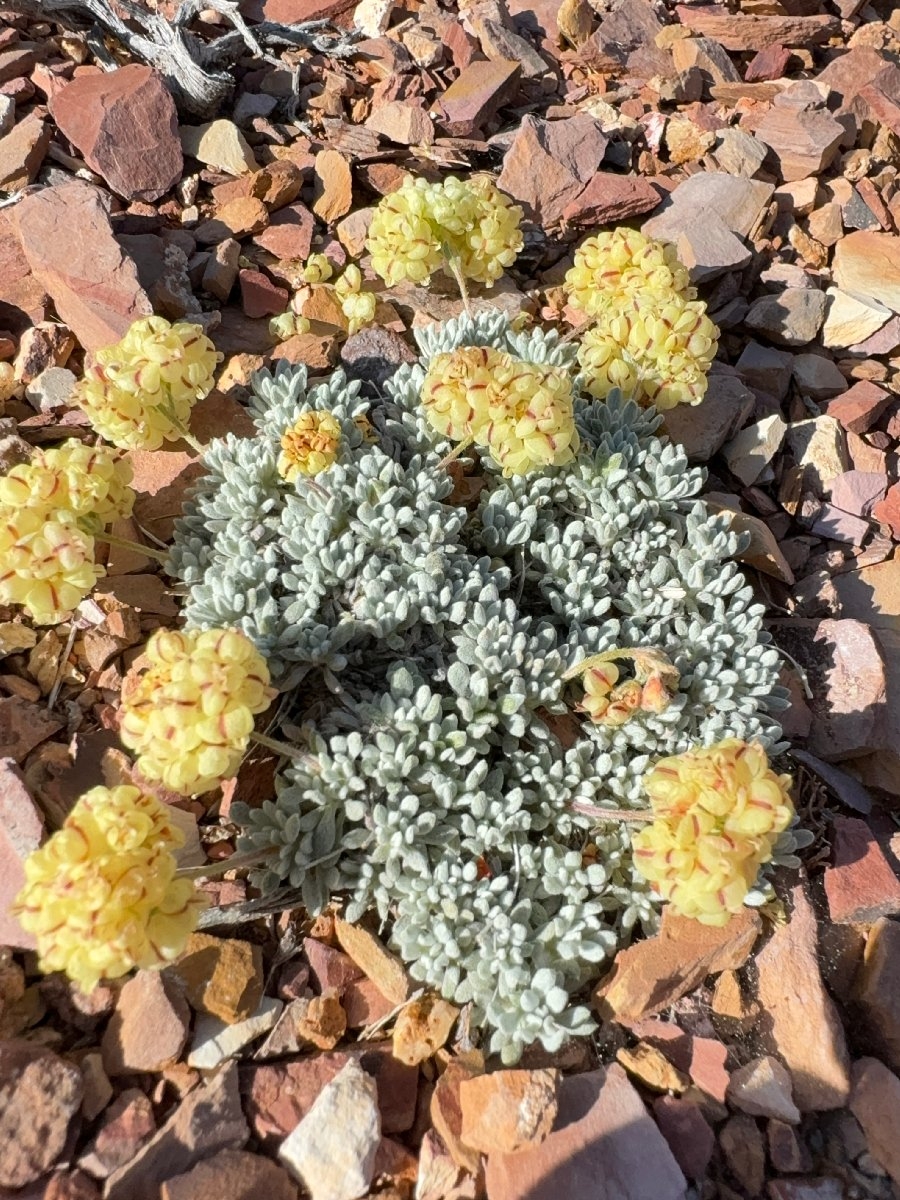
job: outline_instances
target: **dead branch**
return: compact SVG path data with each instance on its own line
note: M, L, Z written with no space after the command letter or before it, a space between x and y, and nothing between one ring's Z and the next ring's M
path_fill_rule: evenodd
M136 59L156 69L168 85L180 113L200 121L214 118L233 90L235 84L229 69L247 48L263 60L276 64L280 61L271 54L270 47L308 47L339 58L349 54L356 36L330 29L328 21L320 20L291 25L268 22L248 27L240 13L236 0L184 0L172 21L128 0L116 0L124 19L103 0L4 0L5 8L38 20L51 20L73 31L87 31L92 45L97 46L102 36L114 38ZM207 43L188 28L202 9L215 9L231 23L233 29ZM98 65L108 70L115 64L107 56L97 55Z

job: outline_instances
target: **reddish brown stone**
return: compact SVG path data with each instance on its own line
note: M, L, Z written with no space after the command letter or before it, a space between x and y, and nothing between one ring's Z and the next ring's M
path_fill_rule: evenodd
M43 816L32 798L21 773L12 758L1 758L0 763L0 946L27 949L33 949L35 945L34 937L24 931L9 911L9 906L25 882L23 863L25 858L40 845L43 833Z
M746 82L757 82L778 79L784 76L791 53L783 46L777 43L758 51L746 68L744 78Z
M34 112L17 123L7 135L0 140L0 188L6 191L14 191L22 188L33 182L43 162L50 144L52 133L51 126Z
M884 499L873 505L872 516L878 521L889 526L895 540L900 541L900 483L895 483L888 491Z
M0 83L5 83L11 80L28 75L36 64L36 57L34 51L29 49L13 49L0 53Z
M497 185L522 205L528 218L544 226L555 225L596 173L602 160L608 143L597 122L583 113L568 120L548 122L526 114L503 160L503 168Z
M99 1129L79 1161L80 1165L96 1178L104 1179L133 1159L139 1150L156 1132L156 1123L150 1098L138 1088L126 1088L113 1102L104 1113Z
M481 130L507 100L511 99L521 69L519 63L501 59L472 61L443 94L439 102L441 111L440 124L450 136L471 137Z
M148 66L133 63L99 75L79 76L52 97L49 108L59 128L81 153L90 168L102 176L113 190L127 199L149 201L157 200L181 178L183 162L175 104L160 76Z
M39 323L44 319L49 299L44 288L33 276L7 212L0 211L0 326L14 334L20 334L33 324Z
M190 1018L188 1003L174 984L158 971L145 970L139 972L124 985L102 1041L104 1067L110 1076L161 1071L177 1060L187 1040Z
M21 1040L0 1041L0 1188L20 1188L36 1180L53 1165L65 1146L70 1123L80 1105L83 1093L82 1077L77 1068L36 1044Z
M285 311L289 298L288 290L276 286L263 272L250 269L241 269L238 276L243 310L249 318L255 318L279 314Z
M661 1096L653 1102L653 1113L659 1127L684 1175L691 1180L704 1180L715 1145L715 1134L696 1103L671 1096Z
M881 916L874 924L868 935L861 968L855 981L854 997L863 1020L870 1044L892 1069L900 1071L900 923Z
M826 42L840 29L840 23L836 17L829 15L799 16L762 16L725 13L719 5L677 5L676 12L679 21L693 32L713 39L731 51L761 50L771 46L804 46Z
M662 195L646 179L635 176L626 176L603 172L598 172L587 186L563 211L563 220L570 224L580 226L606 225L627 219L653 210L662 202Z
M896 1185L900 1187L900 1141L897 1137L897 1114L900 1110L900 1079L875 1058L864 1058L854 1063L852 1074L852 1088L849 1107L861 1125L871 1153L876 1160L888 1173Z
M845 392L828 402L826 410L827 415L835 417L846 430L859 434L867 433L876 423L881 415L895 397L889 392L869 380L860 380Z
M303 204L290 204L273 215L267 228L253 238L253 242L282 261L293 260L304 260L309 257L315 224L313 215Z
M33 273L51 295L59 315L86 349L94 350L117 341L137 318L153 313L151 303L139 283L135 266L115 240L99 189L78 181L49 187L27 196L12 210L12 220Z
M833 864L825 870L824 884L832 920L839 923L870 923L881 917L900 912L900 882L880 848L867 822L856 818L836 815L833 820L834 833Z
M189 1172L173 1177L162 1184L160 1200L236 1200L296 1200L296 1186L284 1169L263 1156L235 1150L222 1150L210 1160L199 1163Z
M309 976L319 993L333 990L340 995L351 981L362 979L364 974L349 957L341 951L313 938L304 938L303 951L309 966Z

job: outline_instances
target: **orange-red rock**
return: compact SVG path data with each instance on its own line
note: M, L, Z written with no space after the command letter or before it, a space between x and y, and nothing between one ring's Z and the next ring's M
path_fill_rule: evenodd
M560 1072L549 1069L535 1070L501 1070L464 1080L460 1083L459 1096L461 1111L461 1139L468 1147L486 1154L509 1153L540 1143L550 1133L557 1115L557 1093Z

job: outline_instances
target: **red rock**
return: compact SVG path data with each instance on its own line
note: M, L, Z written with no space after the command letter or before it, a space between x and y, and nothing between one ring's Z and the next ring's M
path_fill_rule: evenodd
M258 194L270 211L278 210L296 200L302 189L305 178L308 172L289 159L281 159L271 163L261 171L261 188Z
M310 253L315 223L313 215L303 204L291 204L273 215L267 228L253 238L254 243L274 255L280 260L305 260Z
M14 334L20 334L32 325L44 320L49 299L44 289L32 274L9 218L8 212L0 211L0 326Z
M243 312L249 317L255 318L279 314L285 311L290 297L287 290L276 285L262 272L249 269L241 269L238 274Z
M334 989L340 996L349 982L363 978L363 971L343 952L313 938L304 938L303 951L309 966L309 976L315 986L320 993Z
M844 126L829 113L820 111L797 111L773 106L754 130L755 136L771 149L782 178L789 183L821 173L836 157L845 134Z
M850 106L862 88L868 86L888 66L888 60L872 46L858 46L839 54L818 73L816 80L833 91L841 105L838 113L851 111Z
M188 1093L156 1135L126 1164L110 1176L106 1183L105 1200L160 1200L160 1186L163 1181L187 1172L201 1160L210 1158L220 1150L242 1148L250 1134L241 1107L236 1063L230 1062Z
M226 238L213 247L203 272L201 289L223 302L227 300L237 278L241 251L240 242L231 238Z
M35 747L63 728L64 722L48 712L45 707L30 703L18 695L0 698L0 759L10 758L20 766Z
M822 982L819 966L816 916L802 884L792 889L793 911L788 923L775 929L770 940L757 955L758 995L762 1013L759 1029L761 1039L787 1066L793 1080L795 1104L803 1113L843 1107L849 1094L849 1061L843 1027L835 1007Z
M263 1156L236 1150L223 1150L210 1159L199 1163L188 1172L168 1179L162 1184L160 1200L235 1200L296 1200L296 1186L284 1169Z
M767 1136L769 1155L772 1165L777 1171L785 1173L799 1173L811 1170L813 1164L811 1156L805 1146L800 1141L796 1130L790 1125L777 1120L770 1120L767 1124Z
M142 970L125 983L102 1041L104 1067L110 1076L161 1071L177 1060L186 1044L190 1022L190 1010L184 997L159 971Z
M870 117L879 122L892 132L900 136L900 70L893 63L885 67L870 83L860 89L859 98L868 108Z
M513 95L515 85L521 70L519 63L501 59L484 61L480 60L471 62L443 94L439 100L440 112L439 123L450 136L467 138L481 132L484 126Z
M54 1164L66 1144L70 1122L79 1109L83 1093L82 1076L76 1067L38 1045L22 1040L0 1041L0 1188L20 1188L35 1181Z
M858 434L866 433L876 424L880 416L895 398L891 393L868 380L861 380L837 397L829 401L826 409L827 415L835 417L845 429Z
M745 1115L738 1115L730 1118L719 1130L719 1144L729 1169L746 1192L754 1197L762 1192L765 1179L765 1148L761 1131L753 1118Z
M94 350L117 341L137 318L153 313L151 302L139 284L135 266L115 241L100 190L79 181L49 187L25 197L13 210L12 220L33 273L53 299L58 313L86 349Z
M45 158L52 136L52 130L48 123L35 113L31 113L13 127L12 131L0 140L0 188L6 191L16 191L33 182Z
M849 1107L863 1129L871 1154L891 1177L896 1185L900 1187L900 1142L897 1137L897 1114L900 1110L900 1078L875 1058L863 1058L854 1063L852 1073L852 1088Z
M900 484L895 483L888 491L884 499L874 505L872 511L873 518L881 523L889 526L895 540L900 541Z
M346 1013L347 1027L351 1029L363 1028L385 1018L396 1006L384 996L373 981L366 978L362 978L349 982L342 991L341 1003Z
M662 197L649 181L641 177L616 175L612 173L598 172L587 186L563 211L563 220L575 226L588 226L612 224L653 210L661 203Z
M356 0L248 0L242 7L242 14L253 20L291 24L329 18L347 11L355 6Z
M730 1079L730 1074L726 1067L728 1049L723 1043L715 1039L696 1036L691 1039L689 1073L691 1079L701 1090L721 1103L725 1102L725 1098Z
M678 5L675 10L679 21L693 32L701 34L721 43L725 49L732 51L760 50L773 46L805 46L827 42L839 29L839 20L831 15L797 16L766 16L727 14L717 5Z
M71 1172L55 1173L50 1179L42 1195L42 1200L100 1200L100 1191L96 1184L86 1175L79 1171ZM22 1195L22 1200L26 1200L26 1196Z
M855 999L863 1019L870 1042L892 1068L900 1072L900 924L882 917L875 922L869 933L865 948L862 966L855 981Z
M13 49L0 53L0 83L5 83L11 80L28 75L36 64L36 57L33 51L29 49Z
M491 1153L486 1164L486 1187L492 1200L567 1200L682 1200L686 1183L671 1150L620 1066L614 1066L565 1078L561 1083L556 1128L537 1146L509 1154Z
M691 1101L670 1096L660 1096L653 1102L653 1115L681 1170L689 1180L701 1180L705 1178L716 1142L715 1134L697 1105Z
M757 52L746 68L744 78L746 82L757 82L778 79L784 76L791 53L783 46L776 43Z
M0 763L0 946L33 950L36 944L33 936L25 932L9 911L9 906L25 882L23 863L28 854L40 846L44 828L43 815L33 800L20 771L12 758L1 758Z
M503 167L497 182L499 187L523 206L527 217L546 228L559 223L564 212L591 181L602 162L608 142L596 121L583 113L567 120L548 122L528 114L524 118L503 160Z
M183 162L175 104L160 76L148 66L134 63L97 75L80 75L50 99L50 111L60 130L81 153L89 167L103 177L114 191L129 200L154 201L166 193L181 177Z
M900 912L900 882L880 848L867 822L856 818L837 815L833 818L834 835L833 865L826 869L824 881L831 919L839 923L870 923L881 917Z
M151 1100L139 1088L128 1088L117 1097L105 1112L99 1129L79 1161L81 1167L95 1178L104 1179L131 1161L140 1149L157 1131Z
M462 1141L474 1150L487 1154L508 1153L536 1146L551 1132L557 1113L557 1092L559 1084L559 1072L551 1069L536 1070L501 1070L463 1080L460 1085L459 1094L462 1121L461 1132Z
M364 1070L376 1079L383 1133L401 1133L411 1128L415 1118L419 1071L392 1058L390 1043L376 1043L273 1064L246 1067L242 1072L242 1086L247 1114L256 1135L265 1145L273 1145L294 1129L306 1115L325 1085L335 1078L351 1057L357 1058Z
M743 965L759 934L761 923L758 914L746 908L720 928L699 925L696 921L680 917L667 908L663 912L660 933L636 943L617 955L613 969L599 984L594 994L594 1004L602 1018L635 1021L659 1012L696 988L706 976Z

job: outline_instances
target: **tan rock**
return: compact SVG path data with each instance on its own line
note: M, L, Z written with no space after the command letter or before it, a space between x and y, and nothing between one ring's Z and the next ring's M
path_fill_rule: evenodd
M460 1083L459 1092L462 1119L461 1140L472 1149L486 1154L514 1152L540 1143L551 1132L557 1113L557 1090L559 1083L559 1072L552 1069L535 1070L502 1070L464 1080Z
M833 583L844 616L867 622L877 629L885 629L900 632L900 558L895 558L852 572L847 572L834 576Z
M229 1024L246 1019L258 1008L263 992L263 964L261 946L234 939L222 939L195 932L189 939L184 954L167 970L184 982L187 999L195 1010L212 1014Z
M463 1083L484 1073L484 1057L478 1050L462 1053L451 1059L434 1088L430 1103L430 1117L435 1130L440 1137L455 1162L463 1169L476 1175L480 1167L480 1154L462 1140L462 1108L460 1091Z
M354 211L337 223L335 230L336 236L351 258L359 258L364 251L369 225L374 214L374 208L362 208Z
M17 123L5 137L0 138L0 189L11 192L16 191L33 182L45 158L52 136L52 126L36 114L32 113Z
M411 981L400 960L390 953L377 938L362 926L348 923L336 917L335 931L339 944L344 951L368 977L373 980L385 996L395 1004L401 1004L408 998L411 990Z
M819 490L820 494L829 491L832 481L851 467L845 435L840 424L834 417L823 415L791 424L786 439L797 465L806 469L806 480Z
M316 155L313 211L325 224L332 224L348 213L352 206L352 177L349 164L342 154L334 150L322 150Z
M750 542L736 557L741 561L787 584L794 584L794 574L771 530L762 519L741 510L739 497L729 494L713 492L704 496L706 501L714 511L730 513L731 529L738 534L750 534Z
M690 1078L672 1065L660 1049L645 1042L640 1042L633 1048L620 1048L616 1054L617 1061L623 1066L627 1073L653 1091L682 1093L690 1086Z
M432 145L434 141L434 128L431 117L421 108L414 104L398 100L394 100L381 103L375 107L365 123L367 128L373 129L396 144L410 146L425 146Z
M700 70L707 86L716 83L738 82L740 78L738 71L721 44L708 38L679 37L672 42L671 48L675 69L680 72L695 67ZM666 29L678 29L677 25Z
M803 885L792 888L793 912L788 923L776 929L770 940L757 955L758 995L761 1007L760 1033L763 1040L788 1068L793 1079L795 1103L802 1113L844 1107L850 1092L849 1061L842 1022L822 982L818 962L816 917Z
M159 971L141 970L124 985L103 1038L102 1049L104 1066L110 1077L143 1072L159 1072L177 1060L186 1043L190 1021L190 1011L178 988Z
M893 1070L900 1072L900 923L881 916L871 928L867 939L862 966L855 982L856 1001L863 1018L873 1047ZM893 911L898 910L895 901Z
M745 908L722 928L705 926L664 909L660 933L633 945L618 954L613 969L599 984L594 994L594 1005L602 1018L632 1021L660 1012L681 997L696 989L706 976L741 966L748 956L759 934L761 923L758 913Z
M837 155L845 132L844 127L830 113L816 110L799 111L773 106L756 128L755 135L771 149L783 179L787 181L799 180L818 174L831 164Z
M890 319L891 310L876 301L862 299L832 286L826 292L829 302L822 334L822 344L828 348L845 348L862 342L880 329Z
M850 1098L850 1109L861 1125L872 1155L891 1177L896 1185L900 1188L900 1142L898 1142L896 1113L900 1112L900 1078L875 1058L863 1058L854 1063L852 1075L852 1092Z
M664 140L669 153L670 163L677 164L698 161L711 150L716 141L716 133L700 129L694 122L687 118L671 116L666 124Z
M224 119L220 119L198 126L182 126L179 131L183 152L206 165L232 175L238 176L258 170L258 164L251 148L234 122Z
M233 238L239 239L263 231L269 224L269 211L262 201L253 197L241 197L228 202L219 209L214 217L202 223L195 231L196 240L202 245L209 245Z
M393 1053L396 1058L410 1065L415 1065L432 1057L446 1042L459 1015L459 1009L442 998L429 993L405 1006L398 1015L393 1031Z
M774 413L741 430L724 448L723 453L730 470L748 487L755 482L772 460L779 449L787 431L787 426L778 413Z
M833 268L835 283L843 290L859 297L877 302L896 313L900 313L900 236L880 232L856 231L850 233L838 243L835 249Z
M843 226L841 205L833 201L824 205L810 214L808 223L809 233L816 241L827 247L834 246L843 235Z
M792 1098L792 1080L784 1066L774 1056L764 1056L752 1060L732 1073L726 1095L730 1104L749 1115L770 1118L793 1124L800 1123L801 1115Z

